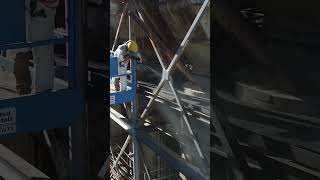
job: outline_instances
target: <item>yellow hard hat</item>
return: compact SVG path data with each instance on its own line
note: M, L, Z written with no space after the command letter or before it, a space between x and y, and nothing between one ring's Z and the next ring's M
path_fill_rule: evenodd
M130 52L134 53L138 52L138 46L136 42L132 40L129 40L127 43L127 47Z

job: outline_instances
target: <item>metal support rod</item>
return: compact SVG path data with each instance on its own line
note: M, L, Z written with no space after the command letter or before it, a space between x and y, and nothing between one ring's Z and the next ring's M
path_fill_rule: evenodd
M130 132L133 129L131 125L124 120L127 119L115 110L112 108L110 108L110 118L125 130Z
M110 144L110 153L111 153L111 157L113 161L115 161L115 157L112 149ZM118 173L118 170L116 168L115 171ZM109 164L108 164L109 167ZM111 143L110 143L111 144Z
M143 120L144 120L147 114L147 113L151 107L151 106L156 98L160 92L161 89L164 84L165 80L163 79L162 78L159 84L155 90L152 97L149 101L142 114L140 118Z
M164 64L162 58L157 49L152 39L150 37L149 39L151 44L155 52L160 64L161 64L162 69L166 69L166 68Z
M62 167L60 166L59 165L59 160L56 153L55 153L53 148L52 145L49 135L47 131L48 130L43 130L43 134L45 138L45 140L49 148L49 151L53 160L55 167L56 171L59 172L61 172L58 170ZM61 179L62 179L62 177L58 178ZM61 174L58 175L61 176Z
M138 141L136 137L137 136L133 136L133 157L134 155L133 162L133 170L134 180L138 180L142 179L140 177L140 157L139 152Z
M85 124L86 117L83 117L81 121L82 121L72 126L72 142L73 146L72 157L72 180L86 180L88 176L88 172L87 145L86 127Z
M133 151L133 174L134 180L140 180L140 165L139 156L138 143L136 140L135 135L131 138L133 139L132 143ZM135 132L135 128L137 128L138 121L137 117L138 113L138 108L137 110L138 105L137 102L137 98L135 98L131 104L131 114L130 119L133 124L134 128L133 129L133 135ZM135 12L135 8L133 2L133 0L129 0L128 2L129 10L129 17L128 15L129 23L129 39L132 40L133 40L132 33L133 35L134 30L130 15L131 14Z
M129 15L128 17L129 31L129 40L132 40L131 34L132 36L131 29L131 19Z
M129 120L130 118L131 120L131 108L130 110L131 106L131 104L128 103L127 105L127 103L123 103L123 106L126 112L126 114ZM126 106L129 104L130 105L130 106Z
M148 24L154 28L152 29L157 31L156 32L157 36L165 42L168 42L168 40L166 36L162 33L156 25L150 18L143 7L141 5L141 1L140 1L138 6L138 3L135 1L137 0L132 1L134 2L135 7L139 7L136 9L138 9L137 11L140 17L142 17L142 13L145 17L144 19L142 18L143 21L147 24Z
M53 38L46 40L42 40L34 42L25 42L12 44L8 44L0 45L0 50L8 50L24 48L31 48L35 47L44 46L50 44L54 44L56 45L61 44L59 45L64 44L68 41L69 37L53 37Z
M193 180L205 180L209 179L208 177L201 173L200 169L191 164L187 162L174 152L167 147L162 145L155 141L148 135L144 132L139 131L138 133L137 131L137 138L150 149L158 156L159 156L164 160L174 169L179 172L180 172L185 175L188 179Z
M29 163L21 157L16 154L6 147L4 145L0 144L0 171L1 179L6 180L34 180L38 179L45 180L49 180L52 178L50 178L38 169L31 164Z
M162 68L165 69L166 68L164 64L161 56L154 43L152 39L149 37L149 40L153 48L160 63ZM138 14L141 20L144 22L144 19L139 11L138 10Z
M124 16L127 14L128 8L128 4L126 4L124 9L123 10L122 14L121 15L119 23L117 29L114 41L112 48L112 51L114 51L115 47L119 37L119 33L122 25L123 23Z
M65 8L65 28L66 26L65 30L68 34L69 36L69 29L68 25L69 27L68 21L69 17L68 16L68 8L69 10L68 5L68 0L64 0ZM66 48L66 57L69 57L68 54L69 49L68 46L68 41L65 46ZM67 66L69 66L69 59L67 58L66 59L67 63L66 61Z
M89 179L88 154L87 119L88 119L87 115L86 93L88 78L87 71L88 73L88 69L87 55L85 51L87 48L84 39L85 35L86 21L86 12L85 7L87 7L86 0L69 0L70 5L74 5L73 10L74 8L73 16L74 20L73 24L74 28L72 28L74 37L74 53L74 61L79 61L79 68L76 72L76 76L79 77L75 83L79 85L81 101L83 104L79 112L80 116L79 120L72 124L72 148L73 146L72 155L72 173L71 180L85 180Z
M204 13L204 11L207 6L209 2L209 0L205 0L205 1L202 6L193 22L179 48L176 53L171 62L168 68L163 70L163 74L165 71L169 77L170 76L173 70L173 67L176 65L186 46L188 45L189 39L191 35L195 30L201 19ZM141 119L144 119L146 115L152 104L158 95L164 83L164 81L167 81L163 78L162 78L154 93L152 98L149 101L141 116Z
M143 22L143 20L142 20L134 14L133 13L130 15L133 20L139 25L140 25L141 29L157 44L166 55L168 58L169 59L173 58L174 56L174 55L170 49L162 42L160 38L156 35L155 34L148 25ZM178 62L177 67L190 81L195 83L190 73L186 68L181 62Z
M172 60L168 68L168 74L170 75L172 71L174 66L175 66L178 61L180 57L184 51L189 42L189 40L192 34L196 29L196 28L200 22L200 21L204 14L205 10L209 3L209 0L205 0L205 1L202 6L193 22L186 35L184 38L184 39L180 45L180 46Z
M128 135L126 140L117 157L114 163L113 164L112 168L115 168L122 155L127 147L131 139L131 137L132 136Z
M138 113L138 106L137 97L135 97L132 103L131 109L132 111L131 117L130 117L133 123L134 128L133 131L134 129L133 135L134 133L133 142L133 164L133 170L134 180L140 180L140 156L138 142L135 136L135 130L138 126L138 117L137 119ZM134 28L132 26L135 24L131 24L131 19L129 15L129 39L133 39L132 34L134 32ZM134 5L132 0L129 1L129 6L130 12L134 12L135 9L133 5ZM136 94L135 96L137 96Z
M52 147L52 144L50 140L49 136L47 132L47 130L43 130L43 134L45 138L47 144L51 152L52 148L51 150Z
M196 137L195 137L192 129L190 124L183 107L181 103L180 97L179 96L174 88L174 87L171 81L169 80L168 82L175 97L178 105L181 111L183 120L184 120L185 124L187 127L187 129L192 138L197 151L198 151L199 155L203 161L204 157L205 158L203 155L202 151L197 140L196 141Z
M145 162L144 155L143 157L144 153L140 142L138 142L139 148L140 151L142 156L141 157L145 170L149 180L151 180L150 174Z
M68 147L69 151L69 160L72 161L72 128L70 125L68 128L68 141L69 147L68 145L69 149Z

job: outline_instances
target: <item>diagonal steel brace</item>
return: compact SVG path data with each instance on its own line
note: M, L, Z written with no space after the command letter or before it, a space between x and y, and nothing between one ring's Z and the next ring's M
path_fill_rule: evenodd
M179 48L173 58L170 64L167 69L163 68L163 74L166 76L163 76L153 95L153 96L148 103L142 114L140 118L141 118L143 121L147 113L154 101L158 95L163 85L167 78L168 79L171 74L173 69L177 63L180 57L184 51L189 42L191 35L195 30L197 26L198 24L199 26L200 21L204 14L205 10L209 3L209 0L205 0L201 8L193 22L186 35ZM159 55L158 58L160 57Z
M158 95L163 86L166 81L168 82L173 92L179 107L181 110L183 119L187 127L188 131L193 138L193 141L198 152L200 157L204 160L204 157L201 149L198 142L195 137L192 129L183 107L182 106L180 98L177 93L173 86L171 78L171 74L173 69L177 63L180 57L183 53L186 47L187 46L192 33L194 32L201 19L202 18L206 8L209 3L209 0L206 0L203 4L191 26L186 35L175 55L167 69L166 67L165 69L162 58L159 53L152 40L150 38L150 41L158 58L161 65L163 69L162 76L162 78L153 95L153 96L148 103L141 116L142 121L141 124L143 122L151 106Z

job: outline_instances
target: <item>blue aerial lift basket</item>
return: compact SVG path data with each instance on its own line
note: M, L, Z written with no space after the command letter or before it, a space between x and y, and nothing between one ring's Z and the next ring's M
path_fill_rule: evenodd
M130 70L126 71L128 72L124 74L120 74L118 70L118 62L117 57L114 57L114 53L112 52L110 52L110 83L112 78L117 78L121 76L130 76L130 79L131 81L128 86L126 91L114 92L113 93L110 89L110 105L120 104L128 102L132 102L136 97L136 83L137 85L136 76L136 61L134 60L130 60Z
M0 31L0 44L18 43L21 42L25 41L25 35L26 37L25 28L26 30L25 21L25 2L21 0L11 0L7 1L1 2L0 9L1 26Z
M7 0L2 2L1 1L0 12L1 25L0 30L0 51L5 50L21 48L28 48L51 44L63 44L67 43L68 47L68 53L69 77L68 88L66 89L34 95L20 97L9 99L0 100L0 135L8 134L34 132L55 128L61 128L70 126L75 120L80 120L84 103L84 99L81 95L80 86L80 70L81 62L79 62L79 53L77 53L79 46L79 37L76 29L79 25L79 12L76 5L79 1L75 0L67 0L68 14L68 29L67 36L40 41L32 42L26 41L25 6L25 0Z

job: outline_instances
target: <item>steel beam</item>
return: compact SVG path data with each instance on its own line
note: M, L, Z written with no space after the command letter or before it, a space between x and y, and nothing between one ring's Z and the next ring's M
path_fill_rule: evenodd
M187 162L170 149L156 142L148 135L146 135L146 133L142 131L137 131L136 134L138 140L144 144L150 149L158 156L164 160L174 169L179 172L180 172L185 175L188 179L193 180L206 180L210 178L202 174L198 168Z
M33 180L38 179L45 180L49 180L51 179L39 170L17 155L4 146L0 144L0 173L1 177L7 180Z
M78 78L74 84L78 83L80 88L80 95L82 98L83 105L79 114L81 114L80 118L77 122L72 124L71 129L72 152L71 173L71 180L85 180L89 179L88 147L87 121L88 117L88 112L86 100L87 96L87 92L86 92L88 81L88 61L86 52L85 31L86 26L87 28L86 19L86 9L85 11L86 4L86 0L69 0L69 6L68 10L70 10L73 17L68 18L75 21L71 24L70 20L69 22L72 27L68 27L74 36L75 45L74 50L75 52L70 51L74 54L74 60L80 62L78 67L74 68L77 70L74 72ZM69 61L71 67L73 61ZM73 88L73 84L68 84Z
M149 101L143 112L140 117L143 121L144 120L148 112L151 108L151 106L159 94L161 89L164 84L165 80L163 79L161 79L161 80L154 92L152 97Z
M209 0L205 0L200 9L198 13L188 31L182 42L179 47L179 48L173 58L167 70L168 70L168 74L170 75L173 69L173 68L177 63L180 57L183 53L185 49L189 42L191 36L196 29L196 28L200 23L200 21L204 14L205 10L208 6L209 2Z
M161 41L159 37L155 35L155 34L148 25L146 25L144 21L139 18L136 14L132 13L131 14L129 13L130 16L139 26L149 37L154 43L158 45L168 58L168 60L174 57L174 53ZM178 62L177 67L190 81L195 83L190 73L186 68L181 62Z
M26 48L26 47L30 48L34 47L43 46L50 44L64 44L68 42L69 38L70 37L64 37L62 38L53 38L48 40L44 40L35 42L30 42L18 43L14 44L0 45L0 50L4 50Z
M192 33L194 32L196 28L199 24L201 19L203 16L204 12L207 7L209 3L209 0L205 0L197 15L189 29L181 44L179 49L178 49L171 62L167 69L163 69L163 73L162 78L154 93L152 98L149 101L140 118L143 120L146 117L147 113L151 107L151 106L156 98L160 92L160 91L163 86L165 81L168 81L174 68L178 62L178 61L180 57L184 51L185 47L187 46Z
M127 148L130 141L131 141L131 137L132 136L128 135L124 144L120 151L120 152L117 157L114 163L113 164L112 169L116 167L118 162L120 159L120 158L124 152L126 148Z
M147 175L148 179L151 180L150 174L148 169L143 155L144 155L144 151L143 150L140 142L138 142L140 152L142 161Z
M110 116L111 120L113 120L115 122L121 127L125 130L129 132L130 134L133 128L131 124L129 124L127 119L122 115L118 112L112 108L110 108Z
M132 136L129 135L124 145L121 150L113 167L114 167L129 143L129 141L132 137L133 141L133 145L134 165L133 172L135 180L140 180L140 168L139 145L139 140L145 144L158 155L168 162L173 168L187 176L188 178L198 180L204 179L208 179L208 177L204 176L199 169L188 163L169 149L153 141L146 133L138 129L139 126L137 116L137 101L135 100L132 104L132 115L131 113L132 126L127 123L122 115L111 108L110 111L110 117L118 124L124 129L128 131ZM147 106L141 115L141 119L145 118L148 111L156 98L160 92L165 82L168 81L173 89L174 93L182 112L184 112L183 108L171 82L170 81L172 72L176 66L180 67L179 60L185 49L188 44L190 38L192 33L193 33L200 22L205 10L209 4L209 0L205 0L187 33L179 48L175 54L171 54L172 58L171 62L167 69L166 69L161 57L154 43L161 44L162 43L151 31L150 27L144 23L143 16L139 13L140 19L136 16L136 12L132 4L134 0L128 1L129 11L129 39L131 39L131 18L137 22L146 31L149 36L150 41L153 47L161 65L163 69L162 78ZM196 140L194 140L196 146L201 158L203 159L202 153ZM193 137L193 132L187 119L185 121L190 133ZM171 51L169 50L162 44L162 45L169 55ZM184 119L186 119L186 114L184 114ZM146 165L145 167L146 171L148 171Z
M131 114L130 119L132 122L134 127L133 132L134 136L132 137L133 141L132 140L133 150L133 174L134 180L140 180L140 156L138 142L135 136L135 130L138 126L138 108L137 97L135 97L133 101L131 103ZM136 0L129 0L128 4L129 6L129 13L136 12L135 1ZM133 40L132 35L135 35L131 33L134 29L134 25L131 21L131 19L130 15L128 16L129 20L129 39L132 40Z
M124 16L127 14L128 10L128 4L126 4L125 8L124 8L122 13L120 19L117 29L114 41L112 48L112 52L113 51L115 50L115 46L117 42L119 37L119 33L122 25L123 23Z
M171 81L168 81L168 82L175 97L178 105L181 111L183 120L184 120L184 122L187 127L188 132L191 136L192 138L197 151L198 152L201 159L203 160L204 158L202 151L197 140L196 139L196 138L190 124L188 119L187 117L187 113L185 112L183 107L181 103L181 100L176 91Z
M11 60L2 56L0 56L0 67L5 71L12 73L14 72L14 60ZM56 89L61 89L68 88L68 82L67 82L63 80L58 78L54 78L54 84ZM29 67L31 77L32 81L33 83L34 81L34 73L35 69L33 67Z

